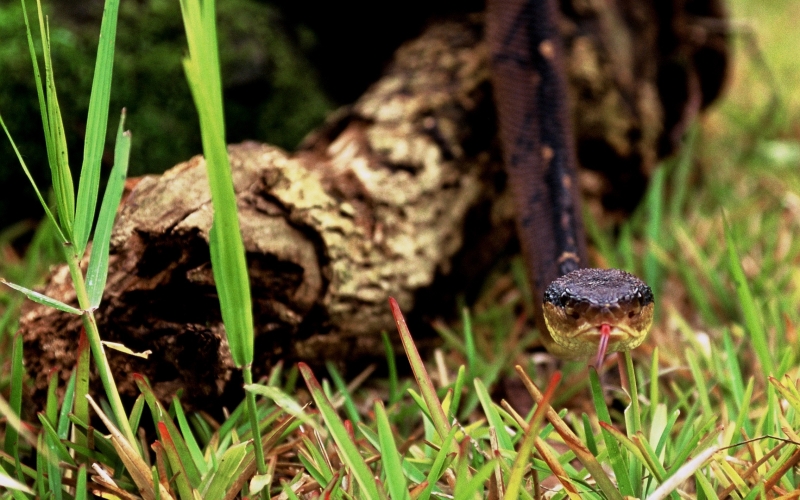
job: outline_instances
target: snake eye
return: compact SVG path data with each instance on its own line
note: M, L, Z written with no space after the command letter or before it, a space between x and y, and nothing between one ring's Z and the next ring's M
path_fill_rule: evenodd
M580 316L576 308L571 305L565 305L564 308L565 315L573 319L573 320L577 320Z
M629 318L633 318L634 316L639 315L642 309L641 305L641 301L637 298L637 299L633 301L632 300L630 312L629 310L628 315Z

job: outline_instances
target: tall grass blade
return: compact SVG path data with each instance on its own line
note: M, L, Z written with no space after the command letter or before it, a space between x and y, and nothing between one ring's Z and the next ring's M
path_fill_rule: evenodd
M645 282L649 284L656 294L661 290L662 270L661 265L656 254L653 250L653 246L657 244L661 239L661 234L663 223L663 213L665 178L665 168L658 168L654 173L648 191L646 199L646 207L648 219L646 230L648 245L648 249L644 258L643 271Z
M108 270L109 248L112 229L118 207L121 200L128 168L131 144L131 136L130 131L124 131L125 112L123 108L116 138L115 157L114 164L107 184L95 230L92 249L86 275L86 285L91 307L96 308L100 304L105 286ZM82 249L79 254L83 253Z
M324 393L319 383L310 368L304 363L299 363L299 369L320 412L328 430L338 447L340 458L348 467L361 488L361 493L366 500L378 500L380 496L372 472L365 462L342 421Z
M746 327L757 357L766 374L771 375L775 373L774 361L769 349L766 331L758 313L758 305L755 300L743 270L740 258L729 223L723 213L724 228L728 264L728 268L735 285L737 295Z
M390 297L389 302L394 319L411 367L423 398L440 439L447 435L450 429L450 425L432 382L423 363L398 304L395 299Z
M56 199L57 212L61 227L68 239L72 242L75 210L75 195L73 183L68 161L67 144L57 94L50 50L50 39L49 28L42 10L41 2L37 0L38 15L45 70L45 106L42 110L43 119L47 121L46 134L46 141L53 188Z
M181 435L185 441L192 460L197 468L201 476L205 475L208 469L203 454L186 417L179 399L176 397L173 399L175 414L181 433Z
M102 156L104 149L109 113L109 105L113 68L119 0L106 0L103 13L95 67L86 125L86 133L77 199L75 218L74 244L78 255L82 256L86 247L94 218L98 194Z
M158 430L160 439L166 442L169 438L161 434L162 425L169 431L170 436L180 436L180 432L170 416L157 399L150 386L141 374L134 374L134 379L137 386L144 396L150 410L151 415ZM191 484L196 487L201 481L201 475L194 461L192 460L187 460L183 464L186 473ZM180 457L191 457L191 454L185 441L181 439L171 441L179 451Z
M634 488L629 476L628 471L627 460L613 435L606 428L602 428L602 433L613 469L616 475L619 489L622 494L628 496L634 496ZM590 386L593 399L598 420L611 425L611 420L609 412L605 402L602 388L596 370L590 369Z
M175 439L181 439L180 436L173 436L162 421L158 423L158 433L167 457L171 469L174 475L174 481L178 491L178 496L182 499L192 497L192 486L196 487L200 485L200 477L195 485L190 485L184 465L185 461L190 461L191 457L187 455L182 455L175 443Z
M22 404L24 374L23 357L23 345L21 333L17 333L12 340L11 367L11 383L9 399L9 404L10 410L17 417L21 416ZM17 458L17 467L19 464L19 434L14 426L8 424L4 426L4 444L3 449L9 456ZM9 473L16 472L14 467L9 466L5 468Z
M87 487L87 472L85 464L81 464L78 470L75 489L75 500L87 500L88 491L86 485Z
M388 400L390 405L391 405L399 401L402 396L399 392L398 374L395 357L394 349L389 336L387 332L383 331L381 334L386 356L386 366L388 373Z
M45 432L41 433L44 437L44 443L47 448L46 455L48 459L46 464L47 480L51 499L58 500L63 499L62 484L62 473L58 462L71 460L68 451L61 441L54 427L57 418L58 406L57 390L59 379L57 370L53 370L48 374L49 382L46 397L45 413L37 414ZM45 450L39 447L40 454ZM70 461L71 466L75 463Z
M498 430L497 434L498 448L502 451L512 452L514 448L511 437L508 432L500 432L505 428L505 424L496 408L486 387L480 379L476 378L473 383L477 394L483 409L484 414L490 427Z
M51 140L51 132L50 121L48 117L48 111L47 102L45 98L44 87L41 76L36 52L33 41L32 32L28 18L25 0L21 0L22 9L26 30L29 51L33 68L43 128L49 165L53 166L57 163L55 147ZM51 218L61 234L62 240L66 242L71 235L65 228L62 228L60 223L54 219L52 214L48 208L44 208ZM39 195L40 201L44 207L48 206ZM32 177L25 171L32 183ZM45 44L44 49L50 49ZM45 53L49 56L49 50ZM40 28L42 24L40 21Z
M219 59L216 34L215 1L181 0L180 4L189 48L189 57L184 60L184 68L199 116L202 142L215 218L209 236L212 267L220 302L221 312L234 362L239 368L253 361L253 325L250 289L244 250L237 213L236 201L225 140Z
M389 498L401 500L410 500L406 479L403 473L401 458L397 448L386 411L381 401L375 403L375 413L378 432L378 436L380 443L380 451L385 473Z

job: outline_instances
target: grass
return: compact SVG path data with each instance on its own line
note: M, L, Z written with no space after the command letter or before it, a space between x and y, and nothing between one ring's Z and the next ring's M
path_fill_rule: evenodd
M144 377L135 379L142 394L130 409L114 403L114 377L108 379L104 396L87 401L89 366L103 367L101 332L92 331L92 311L101 304L106 232L113 217L115 182L108 186L96 226L89 275L72 265L76 287L85 286L85 298L73 312L84 317L88 332L77 341L78 363L66 383L53 373L45 409L22 420L24 369L21 337L13 334L22 295L10 291L0 294L0 412L1 416L0 493L4 498L90 498L90 493L111 498L233 498L254 496L288 498L541 498L796 498L800 457L800 404L797 327L800 311L800 244L794 236L800 225L800 101L786 90L800 75L792 48L797 6L787 1L756 4L733 1L738 56L726 99L691 129L681 154L662 165L642 207L613 237L608 229L593 226L592 235L605 260L645 276L657 292L657 322L645 345L620 359L621 385L586 369L585 363L566 363L560 373L524 353L534 334L524 322L530 299L519 263L491 285L458 324L437 325L446 344L432 362L419 357L397 304L391 304L414 378L403 381L392 363L387 381L368 378L353 387L330 365L327 382L303 364L286 369L279 364L267 380L246 380L247 398L220 423L203 414L185 413L178 399L158 402ZM60 131L54 84L42 86L43 118L57 183L53 213L37 228L25 256L16 255L14 241L31 230L21 226L0 233L0 274L33 300L48 301L29 292L55 256L80 261L93 225L88 216L97 200L96 172L82 172L94 164L98 145L88 144L76 198L59 161ZM213 21L193 3L183 4L190 45L187 73L196 98L210 172L225 199L224 131L215 81L214 50ZM235 326L237 362L246 371L252 351L252 327L241 313L243 288L234 268L225 323ZM517 376L536 405L525 414L506 401L493 401L492 389L509 376ZM126 136L120 124L118 166L124 167ZM133 432L151 418L157 439ZM108 435L89 425L101 418ZM216 213L236 220L235 214L217 206ZM298 373L306 384L302 390L293 387ZM192 25L207 37L192 40ZM213 266L233 259L218 253ZM45 57L45 82L53 78ZM387 342L387 360L395 358Z

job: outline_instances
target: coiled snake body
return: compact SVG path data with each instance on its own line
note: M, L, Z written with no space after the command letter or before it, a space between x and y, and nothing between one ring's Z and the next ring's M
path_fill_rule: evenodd
M649 287L633 275L620 271L587 268L587 253L580 206L574 139L571 131L566 87L557 22L555 0L489 0L487 8L487 34L492 62L493 83L506 169L516 203L518 235L530 271L532 286L540 300L535 300L537 321L544 346L553 354L563 358L583 358L596 351L601 362L606 350L616 351L634 348L642 342L653 320L653 295Z

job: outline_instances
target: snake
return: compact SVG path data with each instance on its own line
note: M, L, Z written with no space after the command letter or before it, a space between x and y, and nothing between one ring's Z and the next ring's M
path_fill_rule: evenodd
M498 118L500 141L510 188L515 202L517 231L535 295L535 318L545 349L561 359L581 359L597 352L596 367L601 365L606 353L633 349L642 343L653 322L654 302L652 290L639 278L621 270L588 268L587 245L582 219L575 142L572 131L562 48L559 33L556 0L488 0L486 16L486 34L491 62L492 83Z

